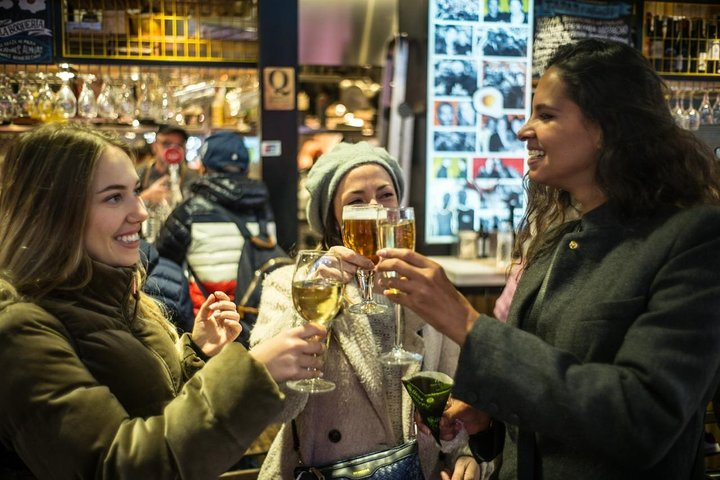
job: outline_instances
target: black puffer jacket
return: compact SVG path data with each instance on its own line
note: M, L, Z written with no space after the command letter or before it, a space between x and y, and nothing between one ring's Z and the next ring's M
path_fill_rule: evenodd
M181 265L188 262L208 293L219 289L234 298L238 264L244 244L244 240L235 223L228 215L228 211L244 221L253 235L258 233L258 219L263 218L268 221L268 230L274 237L275 229L267 188L262 182L247 178L244 174L230 173L211 173L199 179L192 187L193 195L177 206L167 219L155 242L160 255ZM190 279L191 295L196 311L204 298L194 279Z

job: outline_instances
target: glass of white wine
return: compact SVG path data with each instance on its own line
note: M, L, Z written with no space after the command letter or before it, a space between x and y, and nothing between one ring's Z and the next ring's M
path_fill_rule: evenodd
M415 249L415 219L413 207L397 207L395 208L385 208L378 211L378 248L398 248ZM395 303L395 340L393 348L388 352L382 354L380 358L382 363L394 365L404 365L422 362L422 355L403 349L404 319L401 305ZM396 276L395 272L386 272L387 278ZM395 289L390 291L398 293Z
M340 310L343 289L342 262L339 257L329 252L320 250L301 250L297 256L292 282L292 295L294 307L304 320L322 325L328 330L328 340L330 337L329 331L332 321ZM287 382L287 387L300 392L313 394L331 391L335 389L335 384L329 380L318 378L313 378Z
M342 236L344 246L369 259L376 265L379 260L377 253L378 248L377 239L377 224L378 212L384 207L374 204L352 204L343 207L342 216ZM390 308L374 301L373 294L374 270L358 269L356 275L363 298L361 302L350 306L348 310L353 313L360 314L378 314L387 312Z

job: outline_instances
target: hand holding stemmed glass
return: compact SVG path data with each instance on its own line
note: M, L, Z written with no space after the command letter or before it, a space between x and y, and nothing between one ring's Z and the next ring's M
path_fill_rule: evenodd
M343 289L343 272L341 259L333 253L319 250L303 250L298 253L292 281L292 291L293 303L298 313L305 321L319 324L323 326L329 331L331 323L340 309ZM287 387L300 392L315 394L335 390L335 384L328 380L317 378L312 378L287 382Z
M378 264L377 225L378 211L384 207L373 204L354 204L344 206L342 213L342 235L344 245L358 254L370 259L374 264ZM352 305L347 309L352 313L361 314L378 314L387 312L389 307L373 301L374 270L358 268L356 274L359 286L363 295L363 299L360 303Z
M394 208L386 208L378 210L378 248L402 248L415 250L415 224L414 209L410 207L398 207ZM404 320L402 308L400 304L395 304L395 340L393 348L388 352L382 354L380 358L382 363L393 365L404 365L422 362L422 355L403 349ZM395 272L384 272L385 277L391 278L396 276ZM399 293L396 289L391 289L391 293Z

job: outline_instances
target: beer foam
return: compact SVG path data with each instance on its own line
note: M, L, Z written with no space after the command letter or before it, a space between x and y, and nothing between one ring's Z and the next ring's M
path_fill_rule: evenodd
M376 220L378 217L378 212L383 208L379 206L370 206L366 205L358 206L354 206L344 206L342 214L343 220Z

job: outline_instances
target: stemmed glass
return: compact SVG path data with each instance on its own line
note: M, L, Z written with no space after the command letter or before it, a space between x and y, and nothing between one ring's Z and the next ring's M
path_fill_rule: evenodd
M383 208L381 206L372 204L355 204L344 206L342 213L342 235L344 245L359 254L368 258L376 265L380 259L377 255L377 226L378 210ZM359 303L352 305L347 309L352 313L361 314L378 314L387 312L390 307L378 303L373 300L374 269L367 270L358 268L356 274L359 286L363 294L363 300Z
M713 124L718 125L720 124L720 89L717 93L717 94L716 98L712 107L713 115Z
M415 222L414 209L410 207L384 208L378 211L378 248L403 248L414 250L415 246ZM382 363L393 365L402 365L422 362L422 355L403 349L404 320L402 306L395 303L395 339L393 348L388 352L381 354L380 359ZM396 277L396 272L387 272L385 277ZM399 293L393 289L393 293Z
M74 73L63 71L56 74L62 81L62 85L56 96L56 114L58 118L64 118L66 119L75 117L77 113L77 99L69 83L74 76Z
M6 75L0 75L0 124L10 123L15 115L15 101L13 93Z
M686 118L687 116L687 128L690 130L698 130L700 125L700 116L699 112L695 109L693 101L694 94L693 90L688 92L689 106L685 113Z
M37 76L41 84L37 92L37 96L35 100L35 110L38 118L43 122L53 120L55 108L55 95L50 86L47 79L47 75L43 73L38 73Z
M680 90L676 90L675 95L675 105L672 111L672 115L674 120L677 125L684 129L688 129L688 119L685 113L683 106L683 94Z
M95 75L89 74L80 75L83 81L82 88L77 101L77 109L80 116L89 119L97 118L98 114L98 105L97 98L91 85L95 79Z
M705 89L704 93L700 108L699 107L700 123L702 125L709 125L713 124L713 110L710 104L709 95L709 91Z
M98 95L97 99L98 115L100 118L113 120L118 118L118 114L116 100L116 93L110 83L109 76L105 75L102 79L102 86Z
M305 321L320 324L328 329L328 340L331 323L340 309L343 289L342 272L342 262L339 257L326 251L316 250L303 250L298 253L292 281L292 296L295 309ZM288 388L301 392L313 394L331 391L335 389L335 384L329 380L317 378L287 381Z
M27 78L27 74L24 72L20 72L20 85L15 97L16 113L17 117L24 118L28 118L33 117L35 100L33 93Z

